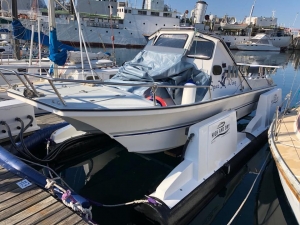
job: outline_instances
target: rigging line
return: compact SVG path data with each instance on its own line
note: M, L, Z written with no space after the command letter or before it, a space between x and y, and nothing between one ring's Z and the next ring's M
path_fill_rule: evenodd
M230 225L236 217L244 205L252 191L257 180L260 175L262 170L263 170L268 159L270 154L270 152L269 152L263 164L254 181L248 193L238 209L231 219L227 224L228 225Z
M292 93L292 90L295 82L296 76L298 72L297 69L294 74L294 76L293 81L291 86L290 93Z
M292 97L290 101L290 104L294 98L296 95L296 94L298 91L300 87L300 82L296 91ZM295 71L294 79L292 84L292 88L293 87L295 80L296 75L298 74L298 70ZM292 89L291 87L290 93L292 93Z

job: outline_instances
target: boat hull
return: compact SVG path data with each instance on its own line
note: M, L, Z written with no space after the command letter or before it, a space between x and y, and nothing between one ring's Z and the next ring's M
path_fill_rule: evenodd
M249 51L280 51L280 48L278 47L268 45L246 44L237 44L236 46L238 50Z
M250 143L227 163L230 167L230 171L228 175L228 168L225 166L216 171L207 179L182 200L171 209L163 202L158 199L155 199L163 205L156 205L145 203L136 206L132 214L133 220L136 224L142 224L146 225L155 224L171 225L175 224L178 225L190 223L199 213L222 189L235 175L254 155L265 143L267 136L267 131L262 133Z
M248 41L249 41L251 37L245 36L238 36L224 35L220 35L224 42L229 43L230 43L230 49L237 49L237 47L236 45L241 42ZM271 39L270 40L275 47L284 48L288 47L290 44L292 40L292 36L284 36L280 37L271 37Z
M232 109L236 110L237 114L237 119L241 118L248 114L254 110L261 94L274 88L274 86L251 91L236 95L221 98L195 104L172 107L147 108L139 109L115 110L58 110L41 103L14 93L9 93L10 96L19 99L37 107L55 113L74 126L78 130L94 133L101 132L105 133L123 145L130 152L147 153L151 153L163 151L180 146L184 145L186 138L186 130L192 125L220 112Z
M293 170L287 165L289 165L285 158L280 154L282 153L278 149L274 140L275 138L273 130L274 130L275 123L276 121L274 120L269 129L269 143L271 152L276 165L282 186L290 206L297 221L299 225L300 223L300 207L299 186L299 182L297 176L292 172ZM296 160L292 163L297 166L297 161ZM286 142L288 146L288 144L290 143Z

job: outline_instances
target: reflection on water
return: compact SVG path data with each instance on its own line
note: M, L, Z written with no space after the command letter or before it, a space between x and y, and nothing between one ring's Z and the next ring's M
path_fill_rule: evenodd
M236 61L240 63L245 63L255 65L264 65L281 66L286 67L290 58L292 54L290 53L286 53L270 51L232 51L233 54Z
M189 225L208 224L227 224L241 204L257 176L257 173L261 167L265 159L269 157L268 163L266 169L256 182L253 189L248 199L240 212L232 224L276 224L294 224L294 220L284 196L278 176L268 149L267 139L266 144L237 174L207 206L199 214ZM136 156L133 158L119 147L108 151L100 156L86 161L85 162L70 169L63 171L63 175L74 188L79 192L91 198L106 202L118 203L128 201L133 198L134 194L142 195L151 193L159 181L165 177L169 172L178 162L170 162L166 164L158 164L158 159L164 155L148 156ZM300 52L288 52L284 53L274 52L232 51L237 62L248 64L274 65L283 67L278 69L273 76L274 82L282 89L284 97L291 91L293 96L291 104L293 105L300 100L300 76L298 76ZM116 58L119 65L132 59L140 50L138 49L116 49ZM130 191L126 194L124 199L116 199L107 196L104 190L110 189L119 192ZM100 211L95 207L95 218L100 223L115 216L106 210L100 217ZM134 166L147 175L139 175L135 173L128 175L127 166ZM124 183L118 186L112 181L118 171L120 173ZM152 178L144 186L137 180L139 176L148 176ZM118 224L127 224L128 218L119 212L118 217ZM132 186L125 190L125 184L128 179ZM111 180L107 183L103 181L104 173L105 172L106 179ZM121 168L120 171L115 170L117 164ZM122 165L121 157L126 159ZM116 162L114 166L108 169L108 165L112 165ZM161 168L160 172L154 170L159 168ZM129 193L137 189L136 193Z

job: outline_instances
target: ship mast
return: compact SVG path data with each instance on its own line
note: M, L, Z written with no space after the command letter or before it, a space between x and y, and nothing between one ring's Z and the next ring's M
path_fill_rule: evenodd
M254 0L254 2L251 8L251 9L249 17L250 24L251 26L251 20L254 8L256 0Z

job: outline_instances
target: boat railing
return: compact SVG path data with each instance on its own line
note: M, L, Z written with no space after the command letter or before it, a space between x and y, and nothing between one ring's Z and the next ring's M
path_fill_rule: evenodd
M275 151L272 151L274 160L276 161L276 163L280 164L281 169L284 171L291 184L296 190L298 195L300 194L300 183L298 179L287 164L285 160L283 160L283 158L280 152L277 147L276 143L278 139L278 135L280 127L284 122L283 119L285 115L289 113L291 109L289 108L290 100L290 95L289 93L287 97L285 103L287 107L280 111L280 107L277 107L277 109L275 113L275 117L269 129L269 141L270 147ZM297 152L297 149L294 143L293 137L292 137L288 134L292 143L293 146L290 147L293 147Z
M272 131L276 140L277 140L278 133L280 129L282 122L286 114L289 112L290 108L289 109L291 98L291 93L288 93L285 98L281 104L281 105L277 107L274 117L274 121L273 122L274 124L273 129Z
M48 74L49 65L43 66L24 66L9 64L9 68L15 67L15 69L37 69L41 70L41 73L45 74L45 72L50 76L49 72ZM98 80L102 80L101 75L98 74L96 70L98 69L113 68L116 66L101 66L97 67L89 68L88 71L90 71L92 72L91 76L95 78L93 79L96 80L95 76L96 77L98 77ZM3 71L10 73L12 74L10 75L16 75L17 72L19 74L17 75L22 75L25 73L22 71L16 72L15 70L0 68L0 72L2 77L4 76L2 72ZM79 68L69 67L65 67L63 68L59 68L59 70L66 71L70 70L74 70L79 69L77 70L82 70L82 68L78 67ZM85 73L87 70L85 69L83 69ZM59 76L63 76L66 74L62 74ZM42 76L43 77L42 79L46 78L43 76ZM6 79L4 78L3 78L4 80ZM8 75L10 74L5 74ZM1 66L3 66L2 64ZM31 75L33 75L32 73ZM20 74L21 73L23 74ZM28 74L29 76L29 73Z
M63 83L61 82L72 83L81 83L95 85L107 85L117 86L140 87L147 87L151 88L152 95L154 104L156 107L156 92L158 88L197 88L195 89L203 88L207 88L209 93L209 99L212 99L211 89L211 85L180 85L164 84L156 82L142 82L138 83L130 82L132 83L126 82L117 82L97 80L79 80L71 79L55 78L51 76L47 75L43 76L43 75L32 74L28 73L19 73L13 70L0 68L0 75L7 84L8 84L9 88L16 90L16 86L12 85L4 75L2 71L9 72L17 77L26 89L33 91L34 95L38 97L42 97L40 93L36 89L34 85L30 80L28 76L37 78L47 80L50 85L59 99L62 103L62 104L66 106L66 102L65 102L55 86L53 82L58 82Z

